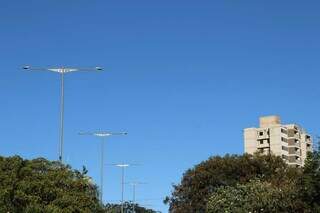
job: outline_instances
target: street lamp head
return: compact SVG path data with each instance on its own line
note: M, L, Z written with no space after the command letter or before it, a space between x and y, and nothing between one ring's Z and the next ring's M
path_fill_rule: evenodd
M107 136L122 135L126 135L129 133L125 132L114 132L103 131L99 132L95 132L95 135L98 136Z
M127 164L117 164L114 166L121 167L129 167L131 165Z
M139 166L142 164L130 163L117 163L115 164L108 164L110 165L118 167L128 167L135 166Z
M107 137L115 135L126 135L129 133L125 132L115 132L101 131L98 131L94 132L80 132L79 135L91 135L99 137Z
M81 71L101 71L104 69L101 67L96 66L98 67L81 68L63 67L44 67L32 67L28 65L24 66L23 65L23 69L27 70L38 71L48 71L60 73L62 74L67 73Z
M106 132L80 132L79 135L90 135L100 137L106 137L112 135L110 133Z
M129 182L125 183L128 184L132 186L143 185L148 184L146 182L132 181L133 182Z
M99 132L95 133L93 133L94 136L101 137L107 137L113 135L111 133Z
M23 65L23 69L27 70L31 68L30 67L29 65L25 65L24 67Z

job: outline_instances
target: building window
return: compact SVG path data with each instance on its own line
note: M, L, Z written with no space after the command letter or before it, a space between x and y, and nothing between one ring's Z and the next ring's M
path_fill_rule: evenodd
M287 130L282 128L281 129L281 133L287 134Z
M261 130L259 133L259 136L263 136L264 134Z
M263 140L258 141L260 142L260 146L261 145L264 143Z
M286 142L287 142L287 139L283 137L281 137L281 141Z

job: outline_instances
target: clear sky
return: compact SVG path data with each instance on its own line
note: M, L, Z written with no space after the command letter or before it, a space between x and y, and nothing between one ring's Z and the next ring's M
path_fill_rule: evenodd
M259 115L279 114L285 123L295 122L302 125L312 134L320 134L319 127L320 89L319 85L320 69L319 57L320 53L320 1L274 0L215 1L211 0L194 1L188 0L100 0L57 0L53 1L33 0L26 1L10 0L0 0L0 62L1 66L0 91L1 103L0 107L1 155L8 156L18 154L26 158L44 157L54 160L58 158L59 96L59 75L54 73L28 72L19 69L24 63L39 66L104 66L104 73L73 73L66 76L65 131L65 158L67 163L78 169L85 165L96 182L99 183L99 140L95 138L78 136L78 131L102 129L116 131L129 131L127 136L109 138L106 147L106 163L128 162L143 164L138 167L127 169L127 181L140 181L149 183L137 189L137 198L140 203L167 213L167 207L162 204L163 197L170 194L172 183L178 183L184 171L212 155L223 155L227 153L243 153L243 128L257 126ZM120 197L120 170L106 165L105 180L105 201L118 201ZM131 199L131 189L127 188L125 199Z

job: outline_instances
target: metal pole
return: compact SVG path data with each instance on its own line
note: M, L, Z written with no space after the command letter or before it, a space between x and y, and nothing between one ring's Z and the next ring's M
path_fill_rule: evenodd
M133 213L135 213L135 193L136 187L135 183L133 183Z
M104 169L104 149L105 137L102 137L101 146L101 163L100 167L101 165L100 170L100 201L102 205L103 203L103 185Z
M121 213L124 213L124 177L125 167L122 167L122 184L121 182L122 188L122 192L121 207Z
M63 158L63 152L64 128L64 69L62 69L61 76L61 88L60 111L60 137L59 154L59 160L62 164Z

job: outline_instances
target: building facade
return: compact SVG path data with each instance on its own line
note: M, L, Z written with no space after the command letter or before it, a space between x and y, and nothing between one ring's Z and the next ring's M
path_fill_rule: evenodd
M292 166L299 167L304 166L304 162L307 156L307 152L312 151L312 139L310 135L306 133L306 131L298 125L294 124L281 124L280 117L276 116L268 116L264 117L260 117L260 126L257 128L248 128L244 129L244 144L245 152L251 154L258 152L265 154L273 154L282 157L285 162Z

